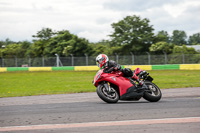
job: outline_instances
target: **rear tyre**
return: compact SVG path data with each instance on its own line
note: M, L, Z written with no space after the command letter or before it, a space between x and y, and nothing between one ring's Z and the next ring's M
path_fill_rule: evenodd
M117 103L119 99L119 95L117 91L111 86L110 85L111 90L109 93L104 86L104 85L101 84L97 86L97 93L100 98L104 101L108 103Z
M156 102L160 100L162 96L162 95L161 91L159 87L153 83L148 81L145 81L145 83L148 88L145 93L144 92L143 98L150 102Z

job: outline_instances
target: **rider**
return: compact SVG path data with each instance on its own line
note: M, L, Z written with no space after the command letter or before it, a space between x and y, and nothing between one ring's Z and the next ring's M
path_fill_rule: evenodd
M120 70L124 73L125 71L130 70L132 74L132 71L129 69L121 69L121 66L114 61L112 60L109 61L109 59L107 55L103 54L99 54L96 58L96 62L99 68L104 68L104 72L107 73L111 73L109 72ZM136 74L132 75L131 74L131 78L136 80L142 88L143 89L147 88L147 87L144 83L144 81L139 78ZM131 80L130 78L131 83L133 83Z

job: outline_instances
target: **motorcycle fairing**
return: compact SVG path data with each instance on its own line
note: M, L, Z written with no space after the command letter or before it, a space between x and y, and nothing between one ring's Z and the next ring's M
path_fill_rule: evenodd
M134 85L130 83L129 79L119 76L117 76L114 74L107 74L110 76L106 76L106 77L102 79L105 81L109 82L118 86L119 88L119 90L120 96L126 93L128 88L132 87Z
M94 81L94 85L97 87L99 83L104 82L105 82L105 81L115 85L119 87L120 99L122 100L126 100L130 99L130 100L137 97L139 98L142 97L143 93L144 92L138 92L137 93L136 88L130 81L130 80L122 76L121 73L116 72L115 74L115 72L111 73L103 73L103 70L100 70L96 75ZM109 87L104 86L107 88ZM106 85L108 84L103 84ZM96 82L97 81L99 82Z
M135 86L131 86L133 87L128 88L126 93L121 96L120 95L120 100L133 100L136 99L134 100L140 99L143 95L144 91L138 92L137 93L137 88Z
M104 81L110 82L111 83L119 87L120 98L122 95L123 97L123 99L127 97L129 97L130 94L133 93L138 93L132 90L135 90L135 86L131 83L129 79L126 78L116 74L106 73L102 73L101 78L100 77L99 80L98 78L99 82L94 84L96 85L94 86L98 86L98 84L100 81L101 83L101 79L102 79L102 81ZM134 94L136 95L138 94Z

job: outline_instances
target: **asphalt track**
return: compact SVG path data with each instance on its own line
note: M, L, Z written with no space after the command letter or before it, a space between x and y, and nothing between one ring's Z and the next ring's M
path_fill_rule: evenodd
M163 97L158 103L152 103L148 102L143 99L139 101L121 101L116 104L108 104L101 101L95 93L66 94L56 95L33 96L23 97L4 98L0 98L0 132L23 133L47 133L51 132L64 133L76 132L87 133L109 133L114 132L118 133L129 132L152 132L167 133L171 132L178 133L185 133L200 132L200 86L195 88L162 89Z

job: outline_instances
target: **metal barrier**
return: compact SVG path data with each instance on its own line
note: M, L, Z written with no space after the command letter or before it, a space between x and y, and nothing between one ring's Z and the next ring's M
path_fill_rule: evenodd
M56 56L54 57L47 57L27 58L16 58L18 57L12 58L0 58L0 67L51 67L56 66L54 67L65 66L89 66L96 65L95 61L96 57L89 56L79 57L72 56L68 57L62 57ZM145 55L121 55L109 56L109 60L114 60L118 63L122 65L154 65L173 64L200 64L200 54L175 54L165 55L167 54L161 55L152 55L148 53Z

